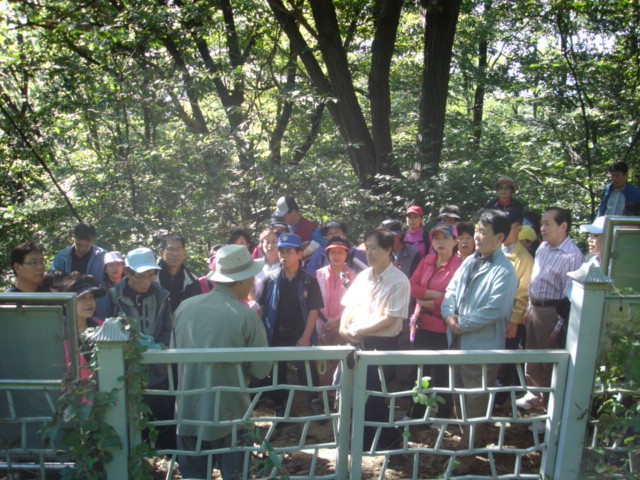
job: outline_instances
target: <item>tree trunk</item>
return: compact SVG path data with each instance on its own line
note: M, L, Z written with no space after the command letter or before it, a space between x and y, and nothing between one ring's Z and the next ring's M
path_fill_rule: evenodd
M449 80L452 49L460 7L461 0L421 0L421 7L425 23L423 74L419 113L419 126L416 154L415 173L423 177L434 175L438 173L441 157Z

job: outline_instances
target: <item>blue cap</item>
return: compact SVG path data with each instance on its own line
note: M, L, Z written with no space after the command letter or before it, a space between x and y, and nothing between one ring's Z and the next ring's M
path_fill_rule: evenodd
M279 236L278 241L277 248L301 248L302 244L301 239L298 235L289 233L284 233Z

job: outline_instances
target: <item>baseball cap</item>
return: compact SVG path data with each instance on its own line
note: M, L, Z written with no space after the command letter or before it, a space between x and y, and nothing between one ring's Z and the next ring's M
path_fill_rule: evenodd
M282 196L277 200L276 205L276 210L274 211L273 216L280 216L282 217L290 211L293 210L300 210L294 198L290 196Z
M289 233L284 233L279 236L278 241L277 248L298 248L298 249L302 248L302 243L301 239L298 235Z
M107 252L104 256L104 264L112 263L117 262L124 263L124 259L122 255L119 251L110 251L112 252Z
M586 232L594 234L601 234L604 232L605 216L601 216L596 218L592 224L584 224L579 227L582 232Z
M434 236L437 232L441 232L448 236L452 238L457 238L458 234L456 227L449 223L443 222L439 223L430 231L429 236L430 241L432 241Z
M413 213L420 215L418 216L424 217L423 211L422 208L416 205L413 205L408 208L406 212L406 215L410 215L408 214Z
M498 185L502 183L507 184L511 186L515 192L517 188L517 186L512 178L508 176L502 176L494 183L494 188L497 189Z
M128 267L137 273L142 273L151 270L160 270L160 268L157 264L153 252L149 248L143 247L139 247L127 253L125 260L125 266Z
M403 224L400 221L392 219L387 219L382 222L379 226L379 228L384 228L388 230L395 235L403 235L406 233L403 228Z

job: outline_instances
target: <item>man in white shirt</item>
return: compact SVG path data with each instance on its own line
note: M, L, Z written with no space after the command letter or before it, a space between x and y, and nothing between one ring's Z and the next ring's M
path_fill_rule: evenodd
M408 278L391 262L394 240L393 234L385 229L378 228L367 232L364 237L367 260L370 266L359 274L342 299L342 303L345 307L341 320L340 333L349 343L359 345L364 350L395 350L402 328L403 319L407 317L410 294L410 286ZM370 396L365 407L365 419L369 421L389 421L389 409L381 396ZM382 429L377 449L390 448L401 440L399 433L392 429ZM367 390L380 391L381 385L377 367L371 366L367 373ZM364 448L369 448L375 435L375 427L365 427L364 440Z

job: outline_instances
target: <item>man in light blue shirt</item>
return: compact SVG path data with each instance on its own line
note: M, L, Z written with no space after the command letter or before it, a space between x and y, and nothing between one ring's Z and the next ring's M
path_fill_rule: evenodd
M513 266L502 251L502 244L510 232L511 223L506 213L494 210L485 210L480 214L475 231L476 253L469 257L456 272L447 288L442 306L442 314L448 329L451 349L476 350L505 349L505 330L513 305L517 284L516 274ZM455 386L459 388L477 388L482 386L482 365L459 365L455 370ZM486 415L488 394L466 394L465 400L467 419ZM499 365L487 365L486 386L495 386ZM457 469L457 473L464 474L470 472L473 456L463 456ZM476 425L475 442L477 448L482 446L487 423L480 423ZM474 448L470 441L470 426L465 424L460 444L464 448Z

